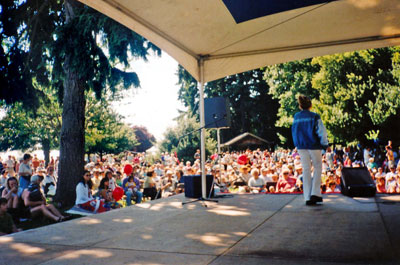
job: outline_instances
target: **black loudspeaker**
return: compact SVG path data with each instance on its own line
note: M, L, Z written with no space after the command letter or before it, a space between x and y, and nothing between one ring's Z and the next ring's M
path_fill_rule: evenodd
M366 167L354 168L350 168L346 167L342 169L341 184L341 193L347 196L352 197L371 197L375 196L376 192L376 187L367 168Z
M204 100L205 128L229 128L231 124L230 113L229 108L229 104L228 100L222 97L216 97L214 98L205 98Z
M201 179L201 175L192 175L190 176L184 176L185 196L185 197L194 198L202 198L202 190ZM213 177L212 175L206 175L206 190L207 198L210 196L210 192L212 187ZM214 197L214 189L212 189L211 196L212 197Z

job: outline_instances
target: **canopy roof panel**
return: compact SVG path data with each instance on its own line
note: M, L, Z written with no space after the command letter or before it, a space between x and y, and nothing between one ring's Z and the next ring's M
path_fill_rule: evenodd
M255 6L254 1L238 0L204 0L198 1L176 0L79 0L84 3L112 18L148 39L173 57L199 81L199 59L204 60L204 82L210 81L241 72L268 65L317 56L355 50L400 45L400 0L345 0L333 1L311 0L284 0L280 1L264 0L260 6ZM241 15L241 5L244 9ZM249 7L248 2L254 3Z

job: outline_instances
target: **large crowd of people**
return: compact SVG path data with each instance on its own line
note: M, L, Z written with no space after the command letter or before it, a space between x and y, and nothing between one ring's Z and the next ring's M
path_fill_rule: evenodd
M186 175L201 175L200 152L196 151L192 161L181 161L175 154L162 153L158 161L150 163L144 153L125 152L119 155L106 155L100 158L96 155L87 158L84 174L76 185L76 207L94 213L99 213L122 207L140 203L144 200L154 200L167 197L184 192L184 179ZM281 149L273 151L256 149L221 153L210 156L205 163L206 175L214 175L214 191L222 193L302 193L302 167L298 151ZM26 154L19 160L12 156L0 159L0 196L0 235L18 231L16 224L22 220L41 215L55 222L61 222L68 219L50 202L56 191L57 182L58 158L52 158L47 166L35 155ZM366 166L376 184L377 193L400 193L400 168L399 155L390 141L384 150L360 147L330 148L323 152L321 189L321 193L339 193L341 189L341 171L343 167L355 167Z

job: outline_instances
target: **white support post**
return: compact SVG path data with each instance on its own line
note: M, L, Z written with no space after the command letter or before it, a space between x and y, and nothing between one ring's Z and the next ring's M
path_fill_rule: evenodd
M200 57L199 62L200 79L199 88L199 100L200 114L201 142L201 172L202 194L202 198L205 199L207 198L206 185L205 159L206 156L205 151L205 130L204 103L204 59Z
M217 136L218 152L218 166L220 174L220 179L222 176L222 159L220 143L220 132L221 128L217 128Z
M217 128L217 137L218 151L218 156L221 152L220 143L220 128Z

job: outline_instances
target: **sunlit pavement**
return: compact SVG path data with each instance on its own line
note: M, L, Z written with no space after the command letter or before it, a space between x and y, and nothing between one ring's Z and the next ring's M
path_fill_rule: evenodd
M192 200L180 195L92 216L73 220L23 232L8 236L0 237L0 264L170 264L347 264L351 263L364 264L400 264L400 196L379 195L374 198L349 198L338 194L324 196L324 206L305 206L302 195L279 195L249 194L222 198L218 198L219 202L198 202L182 205L182 202Z

